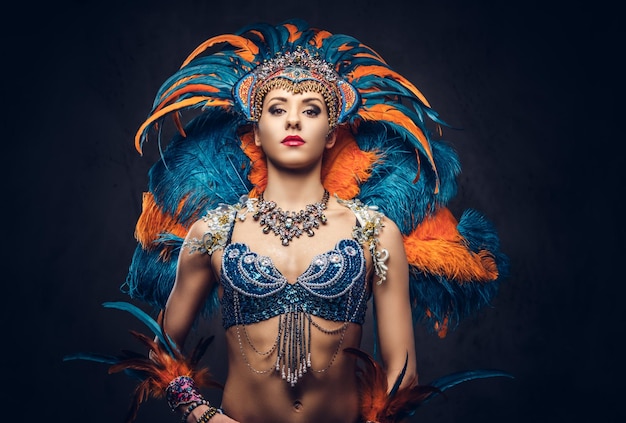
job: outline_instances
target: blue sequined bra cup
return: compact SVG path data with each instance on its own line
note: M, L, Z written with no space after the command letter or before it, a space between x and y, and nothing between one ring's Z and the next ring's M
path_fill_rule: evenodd
M242 243L228 244L223 251L221 281L223 292L221 302L224 329L236 325L247 325L260 322L282 314L300 312L320 317L329 321L357 323L363 325L367 309L366 286L366 261L361 247L354 239L345 239L339 241L334 248L313 258L312 262L302 275L292 285L277 269L270 258L251 251L248 246Z

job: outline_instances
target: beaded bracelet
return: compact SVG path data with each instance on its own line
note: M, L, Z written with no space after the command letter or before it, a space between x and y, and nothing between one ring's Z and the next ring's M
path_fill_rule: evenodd
M170 382L166 390L166 399L172 411L176 410L181 404L188 404L194 402L200 401L204 399L195 387L193 379L188 376L179 376Z
M196 401L190 404L182 416L181 423L187 423L187 419L191 412L196 408L201 405L206 405L210 407L210 405L209 401L203 399L199 401Z
M197 421L197 423L206 423L213 417L218 413L218 409L214 407L209 407L201 416Z

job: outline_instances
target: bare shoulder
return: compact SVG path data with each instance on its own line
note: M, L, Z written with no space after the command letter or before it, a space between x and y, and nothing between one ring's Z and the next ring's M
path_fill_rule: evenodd
M207 233L207 223L202 219L204 218L199 218L190 226L187 237L201 237L206 231Z
M379 232L379 241L384 248L396 248L403 247L403 236L399 228L395 222L391 219L383 215L382 220L381 228Z

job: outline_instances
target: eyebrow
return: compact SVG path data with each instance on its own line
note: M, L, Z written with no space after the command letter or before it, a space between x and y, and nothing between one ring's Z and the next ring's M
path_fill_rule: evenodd
M320 99L316 97L306 97L304 98L303 98L302 102L307 103L317 102L321 104L325 103ZM286 97L276 96L278 97L272 97L268 98L268 103L272 101L288 102L286 101L288 101Z

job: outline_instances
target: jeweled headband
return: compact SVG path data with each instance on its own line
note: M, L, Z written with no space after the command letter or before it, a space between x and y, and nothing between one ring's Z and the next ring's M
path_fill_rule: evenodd
M339 76L330 64L319 57L310 53L307 49L298 48L294 51L278 54L272 59L266 60L246 75L234 86L233 97L247 119L256 123L260 118L263 100L266 94L273 89L284 89L293 93L316 92L322 95L327 106L329 117L329 124L331 128L342 122L358 107L360 99L358 92L352 85Z

